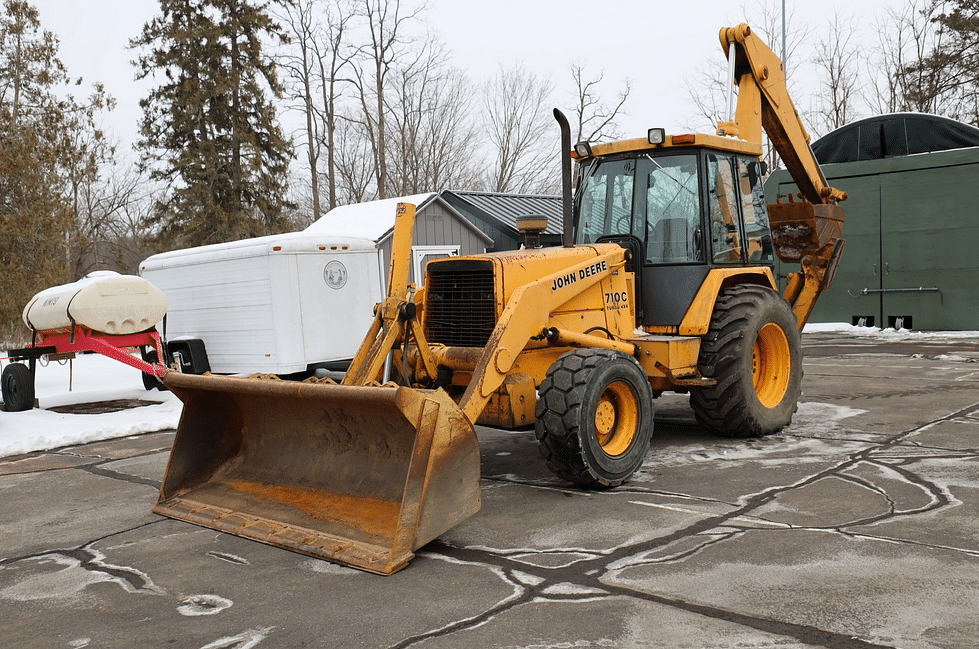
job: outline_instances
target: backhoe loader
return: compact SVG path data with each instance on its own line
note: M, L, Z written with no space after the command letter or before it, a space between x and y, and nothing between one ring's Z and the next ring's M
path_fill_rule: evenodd
M562 135L564 234L562 247L536 248L534 235L547 225L534 217L522 221L530 242L526 249L436 260L428 264L421 289L407 283L415 206L398 205L387 297L375 307L375 320L340 385L326 378L291 383L272 376L232 377L167 373L162 381L185 402L156 512L382 575L404 568L414 551L478 511L480 470L475 424L513 429L534 428L543 462L558 476L582 487L605 489L623 483L641 466L652 434L654 398L667 391L689 393L698 422L717 434L738 437L770 435L787 425L797 407L802 378L800 333L820 292L829 287L842 251L843 193L828 186L809 147L808 136L788 96L781 62L744 24L719 32L737 94L730 93L731 120L719 124L716 135L676 134L650 128L647 138L571 147L569 122L555 109ZM762 131L763 127L800 188L799 198L767 206L763 194ZM780 295L772 269L776 256L799 266ZM572 159L576 161L577 189L572 196Z

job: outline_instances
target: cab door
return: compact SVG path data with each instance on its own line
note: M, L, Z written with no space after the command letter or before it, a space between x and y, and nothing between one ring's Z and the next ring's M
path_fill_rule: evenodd
M652 326L678 326L709 271L705 248L703 209L705 192L700 183L702 159L696 151L666 153L655 156L642 156L637 160L636 193L632 234L644 243L644 256L642 268L642 324Z

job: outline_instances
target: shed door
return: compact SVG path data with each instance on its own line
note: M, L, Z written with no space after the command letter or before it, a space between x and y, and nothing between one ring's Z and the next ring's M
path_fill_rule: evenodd
M887 328L930 330L974 328L974 248L979 225L975 223L973 203L967 197L967 179L979 177L979 163L902 169L872 175L828 178L829 184L848 192L850 198L842 204L846 214L843 236L847 243L833 286L818 302L813 316L821 322L842 322ZM795 184L781 183L778 192L782 198L795 189ZM779 266L783 273L795 269L784 264Z
M924 330L975 328L975 290L976 244L979 227L975 221L974 180L979 177L979 163L915 169L907 172L886 174L881 177L882 249L882 326Z
M419 287L423 286L425 274L425 267L429 261L442 258L459 255L460 246L456 245L452 246L412 246L412 253L412 280Z

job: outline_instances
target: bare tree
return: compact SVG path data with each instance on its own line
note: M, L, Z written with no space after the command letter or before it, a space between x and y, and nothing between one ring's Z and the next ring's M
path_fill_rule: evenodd
M692 131L701 131L715 129L717 124L730 118L726 113L725 98L731 80L727 78L726 65L717 58L708 58L697 65L695 73L686 78L685 83L688 98L694 109L688 119L683 121L683 127Z
M421 12L425 9L424 5L407 12L402 12L401 0L359 0L358 16L365 22L368 33L367 43L358 49L356 62L353 68L353 80L362 108L360 123L370 145L376 168L378 198L388 197L387 112L385 98L390 77L397 63L405 57L410 57L410 40L405 32L409 24L417 20Z
M425 170L429 189L436 191L449 188L470 188L478 184L482 169L481 160L472 154L478 147L478 136L475 124L470 118L473 100L473 88L464 71L452 69L444 77L443 82L434 86L429 108L423 113L424 131L428 138L418 156Z
M887 8L875 27L880 38L867 65L875 81L866 100L877 113L904 111L932 112L954 116L959 112L955 95L955 70L947 57L929 57L933 52L944 53L948 34L945 26L936 19L945 3L940 0L910 0L902 9Z
M487 171L484 184L489 191L500 192L539 193L556 191L558 174L556 167L556 148L558 141L551 126L550 98L553 88L551 81L529 72L519 65L509 69L501 68L496 77L484 85L482 95L484 116L488 129L488 138L493 147L493 160Z
M305 158L308 165L309 204L312 220L317 220L323 213L321 190L321 159L325 150L326 160L327 204L329 209L337 206L335 136L342 84L341 72L350 62L351 53L344 48L353 11L351 0L296 0L291 4L284 4L283 20L290 32L292 43L278 58L279 65L285 69L291 83L292 95L303 117L303 127Z
M353 14L351 8L337 2L334 13L329 14L323 34L325 39L322 43L316 42L316 56L318 64L322 102L321 120L325 137L324 144L327 150L327 171L329 202L329 208L332 209L338 205L337 188L337 171L336 138L339 116L340 88L343 81L340 77L341 71L351 63L351 55L343 53L349 22Z
M291 37L290 41L295 44L295 48L289 48L288 53L277 57L277 63L286 73L286 81L290 86L290 99L301 101L301 109L304 118L305 156L310 172L308 180L311 192L311 205L314 220L319 218L320 210L320 201L318 175L318 162L321 152L320 135L314 105L314 99L317 94L315 88L315 63L313 50L317 35L314 13L315 0L295 0L295 3L284 5L282 18Z
M813 60L820 74L820 83L822 103L815 109L821 121L820 127L826 132L834 130L853 120L858 110L856 104L859 98L858 82L860 63L860 52L857 46L859 35L856 19L852 15L844 16L837 12L833 16L828 37L820 40L817 46L817 52Z
M387 149L393 154L388 171L388 193L392 195L404 195L416 193L430 189L424 166L424 152L428 135L425 131L427 124L426 113L432 109L433 98L438 96L438 86L446 81L445 71L446 55L440 43L433 38L425 41L411 61L403 61L391 80L391 92L385 110L390 121L388 133Z
M390 122L388 150L394 153L389 165L390 193L403 195L429 191L439 191L448 187L471 186L479 176L478 160L470 153L475 149L476 131L469 116L472 90L464 74L447 66L447 54L435 36L429 36L420 52L420 56L399 71L392 84L392 101L388 107Z
M148 185L147 177L132 165L116 164L109 168L106 178L82 184L77 193L76 212L78 216L78 231L73 240L73 275L79 278L95 270L107 269L129 274L137 274L140 261L157 250L153 248L145 226L154 206L154 189Z
M376 198L374 187L376 175L373 153L370 140L363 131L362 123L341 119L337 124L336 149L337 196L339 204L359 203Z
M612 105L603 101L599 93L599 87L604 79L604 70L590 77L586 77L586 67L584 63L574 60L569 66L575 84L576 94L575 114L577 123L576 128L576 142L585 141L596 141L619 138L616 119L623 113L622 109L631 92L631 83L629 79L624 79L624 87L617 93Z

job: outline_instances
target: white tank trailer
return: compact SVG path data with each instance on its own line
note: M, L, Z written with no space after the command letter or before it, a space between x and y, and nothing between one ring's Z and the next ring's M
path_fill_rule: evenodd
M125 335L146 331L154 327L167 312L168 302L163 292L148 281L138 276L124 275L110 271L96 271L73 283L52 287L37 293L23 310L23 320L32 330L49 331L71 328L73 324L87 327L93 331L113 335Z
M36 294L25 307L22 316L25 324L32 329L32 344L26 348L6 350L9 362L0 375L0 392L4 410L15 412L32 409L36 404L34 383L37 361L44 356L70 357L77 352L96 352L143 371L143 385L148 389L159 387L165 368L156 361L164 353L161 338L154 326L167 314L168 301L161 290L143 278L106 271L97 271L75 282L46 289ZM142 359L136 358L131 351L132 347L142 350Z

